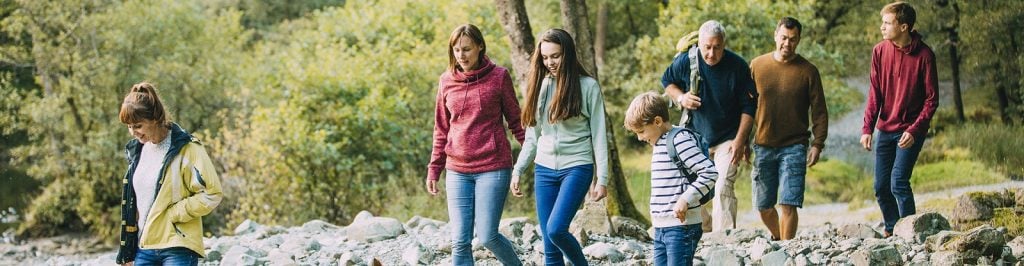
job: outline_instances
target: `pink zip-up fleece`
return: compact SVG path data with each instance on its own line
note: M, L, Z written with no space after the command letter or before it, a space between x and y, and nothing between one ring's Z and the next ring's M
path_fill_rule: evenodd
M506 125L521 145L524 140L524 131L520 122L520 109L511 77L507 69L496 65L485 56L480 60L481 68L464 72L459 70L447 71L441 75L436 96L435 119L431 159L428 165L428 180L438 180L443 169L448 169L462 173L480 173L513 167L512 150L505 131Z
M889 40L884 40L874 47L870 77L871 86L869 91L864 117L863 134L872 134L874 126L879 130L891 133L898 132L909 132L917 138L923 138L927 132L932 118L938 106L937 74L934 53L922 40L922 36L914 30L911 34L911 43L904 47L898 47Z

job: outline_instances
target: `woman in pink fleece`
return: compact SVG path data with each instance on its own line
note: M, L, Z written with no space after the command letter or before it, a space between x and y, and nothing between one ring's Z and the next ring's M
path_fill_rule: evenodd
M432 156L428 166L426 189L432 195L438 195L437 183L443 169L447 174L446 185L449 216L452 229L452 261L454 265L473 265L472 242L474 226L477 237L484 246L493 252L496 258L505 265L522 265L510 241L497 231L507 193L509 189L513 162L511 147L504 128L509 128L521 145L524 140L524 132L520 123L520 109L508 70L492 63L486 55L486 45L479 29L475 25L467 24L458 27L453 31L449 40L449 64L446 72L441 75L436 98Z

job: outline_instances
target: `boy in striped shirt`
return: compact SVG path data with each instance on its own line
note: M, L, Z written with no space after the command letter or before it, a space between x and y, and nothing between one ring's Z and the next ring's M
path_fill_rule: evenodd
M637 134L638 139L653 146L651 169L651 189L650 212L655 229L654 246L654 265L691 265L699 241L702 235L701 223L700 198L707 193L711 193L718 175L713 163L702 151L702 147L698 147L698 136L688 130L673 130L673 125L668 122L668 103L659 93L647 92L634 98L626 111L624 124L627 129ZM698 175L694 182L689 182L676 166L670 156L677 156L687 170ZM668 154L667 145L674 145L678 154ZM676 132L675 136L670 136L670 132Z

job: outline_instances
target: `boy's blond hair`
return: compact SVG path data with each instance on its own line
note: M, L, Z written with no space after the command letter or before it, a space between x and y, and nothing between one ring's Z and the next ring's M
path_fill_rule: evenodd
M660 116L664 122L668 122L668 103L666 99L658 93L652 92L647 92L634 97L625 113L624 126L631 131L637 131L643 126L654 122L654 118Z

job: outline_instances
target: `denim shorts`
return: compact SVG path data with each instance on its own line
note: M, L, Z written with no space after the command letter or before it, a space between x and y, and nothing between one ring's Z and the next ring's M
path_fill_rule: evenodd
M802 207L804 196L807 153L807 144L796 144L779 148L759 146L755 144L753 152L755 153L754 166L751 174L753 185L753 206L759 210L772 209L776 203L798 207Z

